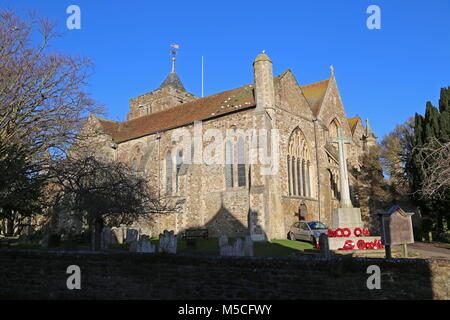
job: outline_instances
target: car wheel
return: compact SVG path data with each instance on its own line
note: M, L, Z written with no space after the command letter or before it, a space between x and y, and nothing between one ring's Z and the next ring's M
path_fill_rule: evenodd
M311 236L310 241L314 246L316 243L316 238L313 236Z
M293 233L291 232L289 232L288 237L289 240L296 241L296 239Z

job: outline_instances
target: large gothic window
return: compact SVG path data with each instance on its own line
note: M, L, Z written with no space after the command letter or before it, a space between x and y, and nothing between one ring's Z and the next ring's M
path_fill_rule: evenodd
M179 179L181 167L183 163L183 154L182 150L180 150L177 152L176 165L176 192L179 192Z
M308 159L307 163L306 172L306 180L307 190L307 194L305 194L309 197L311 197L311 188L310 171L310 162Z
M292 191L292 195L296 195L297 194L296 190L297 190L296 182L297 183L296 175L296 170L295 168L296 164L295 157L292 157L292 184L293 186Z
M226 187L231 189L234 185L233 176L233 146L232 142L228 140L226 143L225 150L225 166L226 166L225 170L226 182Z
M166 192L167 194L171 194L172 192L172 174L173 170L172 153L169 151L166 156Z
M311 159L308 144L303 133L300 128L296 128L292 133L288 145L288 154L287 158L288 168L287 172L288 176L288 191L290 196L296 196L311 197L311 171L310 167Z
M332 138L337 138L338 136L338 129L340 128L340 124L338 120L336 118L332 120L329 126L329 137Z
M296 174L297 182L297 191L296 195L302 195L302 190L301 175L302 173L300 165L300 158L297 158L297 165L296 170L297 176Z
M291 183L292 185L291 176L290 157L288 154L287 159L287 166L288 182L288 190L290 196L292 194L292 190Z
M241 137L238 139L237 150L237 161L238 161L237 165L238 173L237 171L238 177L238 185L239 187L244 186L246 186L246 175L245 154L245 144L244 139L245 138Z

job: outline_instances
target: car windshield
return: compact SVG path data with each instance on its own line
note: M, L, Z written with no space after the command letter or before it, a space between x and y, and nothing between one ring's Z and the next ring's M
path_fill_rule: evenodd
M327 229L326 225L322 224L324 223L318 222L309 222L308 224L311 229L312 230Z

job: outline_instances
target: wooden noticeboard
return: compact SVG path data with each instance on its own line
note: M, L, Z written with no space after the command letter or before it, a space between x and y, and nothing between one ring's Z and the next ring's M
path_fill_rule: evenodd
M389 210L386 214L382 216L382 243L385 245L397 245L414 243L413 229L411 215L412 217L413 213L407 213L403 211L400 207L396 206Z

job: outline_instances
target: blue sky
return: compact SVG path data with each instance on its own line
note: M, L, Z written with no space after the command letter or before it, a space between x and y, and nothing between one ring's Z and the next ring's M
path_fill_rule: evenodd
M329 65L334 65L335 73L348 116L360 115L363 119L368 117L376 134L381 137L416 112L423 112L428 99L437 105L440 87L450 86L450 0L409 1L397 0L302 1L233 1L176 1L132 0L128 1L98 0L39 0L0 0L0 7L23 11L31 9L58 22L58 28L65 35L53 43L53 49L91 58L96 66L89 89L96 100L106 106L111 119L122 120L126 117L129 99L157 88L170 71L169 44L178 43L181 47L177 62L177 72L188 91L201 96L201 56L205 56L205 96L253 82L252 62L258 53L265 49L273 62L275 75L291 68L301 85L329 78ZM81 30L67 30L66 25L66 7L76 3L81 9ZM381 30L370 30L366 27L367 7L373 3L381 8Z

